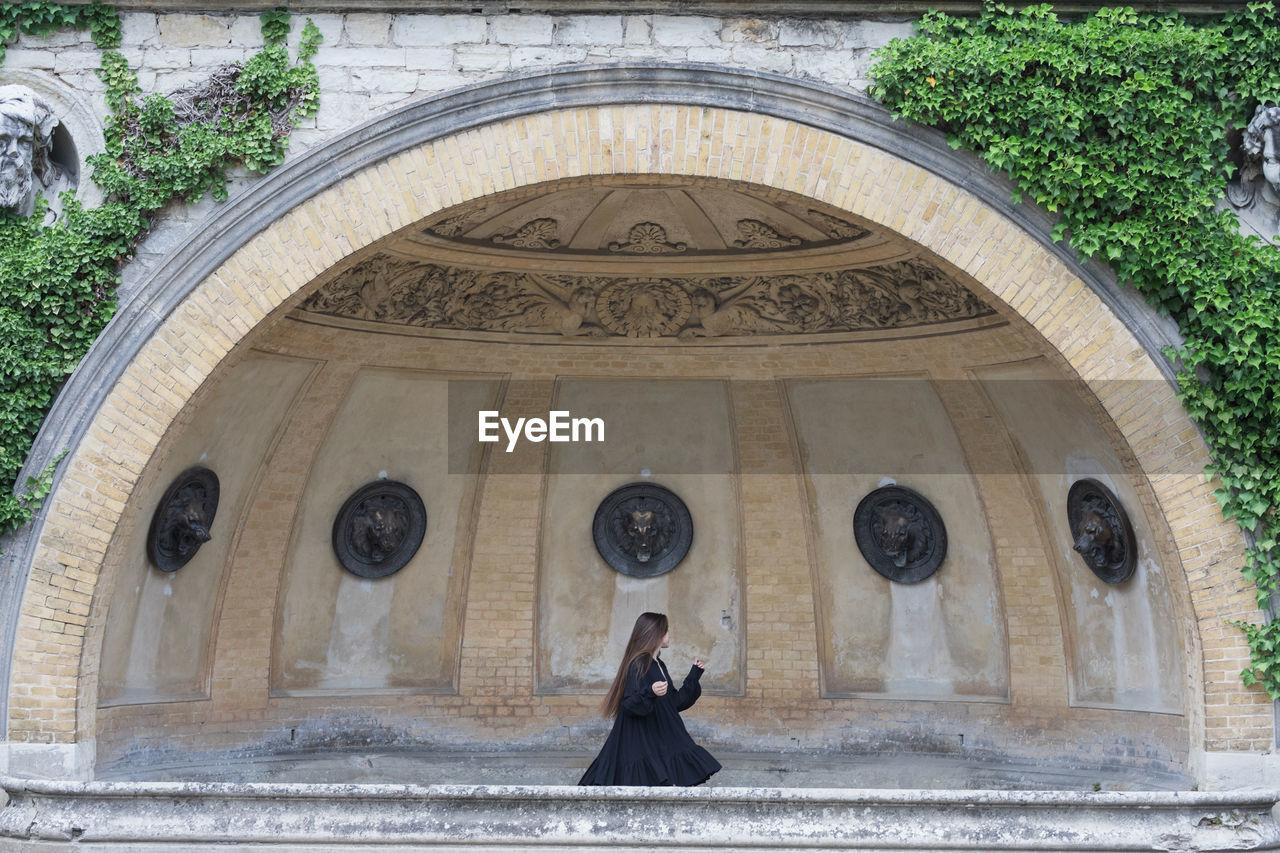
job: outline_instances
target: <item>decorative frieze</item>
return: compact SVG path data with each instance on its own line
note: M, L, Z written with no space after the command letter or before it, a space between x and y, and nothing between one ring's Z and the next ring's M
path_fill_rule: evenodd
M407 326L475 331L638 338L681 338L831 332L911 327L993 314L991 308L932 264L918 258L879 266L802 274L701 277L582 276L512 271L483 271L436 265L381 255L361 263L311 295L301 306L302 311Z

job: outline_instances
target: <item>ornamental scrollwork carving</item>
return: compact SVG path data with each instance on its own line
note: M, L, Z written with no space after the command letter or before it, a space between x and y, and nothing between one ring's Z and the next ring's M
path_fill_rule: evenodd
M609 244L610 252L632 254L663 254L682 253L686 251L688 245L683 242L669 242L667 232L663 226L650 222L643 222L631 227L626 242L613 242Z
M1104 485L1096 480L1085 478L1074 483L1068 493L1067 506L1068 522L1073 541L1073 549L1097 577L1109 584L1120 584L1129 578L1136 568L1137 548L1134 532L1124 509L1116 496Z
M852 241L858 240L870 235L870 231L853 223L820 211L811 209L806 212L819 223L831 239L838 240Z
M503 245L509 245L515 248L553 250L561 246L561 242L558 238L559 224L554 218L540 218L531 221L510 234L492 236L491 241L496 244Z
M743 249L772 249L789 248L801 245L802 241L800 237L784 237L773 228L765 223L751 219L743 219L736 223L741 239L733 241L733 247Z
M423 540L427 526L427 516L423 502L417 492L406 484L388 480L378 480L361 487L346 500L335 518L332 531L332 545L340 564L348 571L361 578L377 579L389 576L403 568L415 555Z
M670 489L652 483L634 483L619 488L607 496L598 507L592 522L593 540L599 554L614 570L632 577L645 578L657 576L673 570L684 558L692 544L693 530L691 516L685 503Z
M304 311L425 328L598 337L681 338L832 332L910 327L983 316L994 312L981 299L920 258L880 266L801 275L729 276L715 278L586 276L463 269L379 256L354 267L307 298L300 307Z
M946 530L940 515L930 501L914 490L896 485L876 489L862 499L855 511L853 521L855 540L863 556L875 571L890 580L901 583L914 583L927 579L938 570L946 556L947 546Z
M691 298L676 282L659 279L648 280L624 280L609 284L600 293L596 305L602 324L615 334L636 338L647 338L669 336L679 331L689 318L691 311Z
M217 511L220 495L220 483L215 473L208 468L196 466L185 470L174 479L164 493L153 515L147 538L147 552L152 563L162 571L169 573L177 571L191 560L203 544L211 540L211 528Z

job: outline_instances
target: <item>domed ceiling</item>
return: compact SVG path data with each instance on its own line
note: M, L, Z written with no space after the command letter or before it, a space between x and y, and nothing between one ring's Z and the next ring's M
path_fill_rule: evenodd
M998 321L994 311L960 281L905 240L874 225L799 197L741 183L686 179L678 183L612 176L558 182L495 195L455 208L399 234L326 281L303 302L297 313L314 320L369 322L421 329L525 335L687 342L708 338L900 330L954 323L980 327Z

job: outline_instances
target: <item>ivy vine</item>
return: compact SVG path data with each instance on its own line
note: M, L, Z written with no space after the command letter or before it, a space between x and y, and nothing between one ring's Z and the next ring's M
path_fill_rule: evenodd
M1138 289L1153 305L1176 320L1186 343L1180 351L1166 353L1178 367L1180 401L1200 426L1211 449L1210 476L1219 479L1215 494L1226 517L1235 520L1253 537L1242 570L1257 586L1258 606L1265 610L1280 581L1277 510L1280 505L1280 293L1280 250L1239 233L1235 215L1216 208L1232 171L1226 132L1245 128L1257 105L1279 103L1280 12L1273 3L1252 3L1243 10L1195 25L1175 15L1140 15L1128 8L1107 9L1080 20L1060 20L1047 3L1017 11L990 2L979 17L965 19L932 12L920 21L917 36L895 40L877 53L872 93L898 115L945 130L952 145L978 152L992 168L1009 174L1020 193L1060 216L1052 237L1069 242L1083 257L1107 261L1121 281ZM1251 647L1251 663L1241 674L1246 685L1260 683L1274 699L1280 699L1280 620L1261 625L1238 623Z
M93 180L105 190L106 202L88 210L66 195L61 216L52 225L43 224L44 199L30 218L0 210L0 415L0 480L13 486L0 493L0 535L25 523L51 487L53 466L20 484L15 482L56 393L114 313L119 272L149 228L153 214L172 203L197 201L207 193L220 200L227 196L227 170L237 164L262 173L283 161L292 129L318 108L318 79L312 59L322 39L316 26L306 21L295 60L285 45L292 25L287 12L269 12L260 16L264 48L245 62L218 68L207 82L169 95L142 95L136 75L120 51L121 23L114 7L100 4L74 5L34 0L0 4L0 52L21 33L39 36L61 28L88 29L102 53L100 73L111 114L106 123L106 152L90 159Z

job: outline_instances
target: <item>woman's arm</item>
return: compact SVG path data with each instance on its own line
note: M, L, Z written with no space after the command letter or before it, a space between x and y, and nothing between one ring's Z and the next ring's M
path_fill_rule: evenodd
M648 675L649 668L641 662L633 665L629 668L626 688L620 705L621 710L635 716L646 716L653 712L656 697L653 691L651 681Z
M682 711L692 706L700 696L701 690L699 679L704 670L696 662L691 668L690 672L677 693L677 711Z

